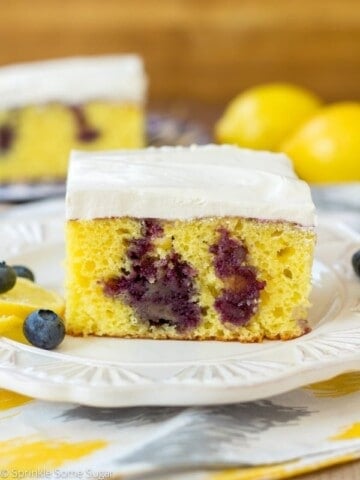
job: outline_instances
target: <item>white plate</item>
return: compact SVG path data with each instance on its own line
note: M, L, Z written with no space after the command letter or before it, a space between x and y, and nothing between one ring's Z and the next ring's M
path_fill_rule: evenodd
M144 405L192 405L230 403L261 399L349 371L360 369L360 283L353 273L350 260L353 252L360 248L360 236L345 227L334 227L325 223L319 227L319 240L313 272L312 310L309 317L314 331L298 339L286 342L274 341L257 344L245 344L214 342L161 341L100 338L77 338L67 337L57 351L49 352L0 338L0 386L40 399L74 402L86 405L109 407L118 407ZM12 263L22 263L34 269L40 284L61 291L63 276L62 260L64 256L62 204L50 202L44 206L25 207L20 215L6 215L0 225L0 257Z

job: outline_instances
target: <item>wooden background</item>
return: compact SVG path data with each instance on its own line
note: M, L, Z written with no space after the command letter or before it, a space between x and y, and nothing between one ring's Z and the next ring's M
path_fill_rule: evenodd
M313 89L328 100L360 98L360 0L0 0L0 65L12 62L70 55L122 52L138 52L144 56L148 73L151 79L150 96L156 100L187 98L214 104L222 104L245 87L258 83L279 80L296 82Z

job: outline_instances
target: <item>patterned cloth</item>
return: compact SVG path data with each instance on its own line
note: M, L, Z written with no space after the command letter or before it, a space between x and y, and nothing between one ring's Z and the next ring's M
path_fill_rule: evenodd
M170 407L102 409L39 401L0 389L0 478L33 478L102 479L111 478L134 479L243 480L278 479L360 457L360 373L352 373L263 401L224 406L188 408ZM184 468L188 466L201 469L195 473L176 474L177 467ZM206 465L222 467L218 472L208 469Z

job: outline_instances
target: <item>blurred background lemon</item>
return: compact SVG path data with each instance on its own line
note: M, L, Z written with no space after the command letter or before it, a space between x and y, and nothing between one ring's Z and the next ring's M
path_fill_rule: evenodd
M257 86L245 91L232 100L215 127L215 138L221 143L236 144L243 147L264 150L278 150L280 144L285 139L317 111L321 105L321 101L316 95L305 89L295 85L278 83Z
M308 182L317 183L360 181L360 104L353 102L335 104L325 107L316 115L304 124L279 147L283 151L293 160L295 169L299 176Z
M284 152L292 159L296 171L299 177L311 183L336 183L360 181L360 102L341 102L328 105L323 105L320 99L310 91L295 85L277 83L261 85L244 91L232 100L216 124L214 130L215 137L219 143L228 143L247 148Z

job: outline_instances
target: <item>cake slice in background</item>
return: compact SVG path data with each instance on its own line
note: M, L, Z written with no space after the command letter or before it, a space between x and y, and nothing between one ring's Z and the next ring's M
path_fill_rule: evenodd
M69 58L6 66L0 68L0 183L54 180L61 180L66 177L69 153L71 149L93 150L143 147L145 142L144 107L146 80L141 59L135 55L108 55L110 56Z
M67 332L74 335L105 335L118 337L233 340L245 342L258 342L264 339L289 339L300 336L309 330L307 322L313 253L315 240L314 225L314 207L308 185L296 178L290 162L284 155L252 151L226 146L206 146L202 147L168 147L131 151L88 153L72 152L67 189L67 228L66 321Z

